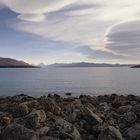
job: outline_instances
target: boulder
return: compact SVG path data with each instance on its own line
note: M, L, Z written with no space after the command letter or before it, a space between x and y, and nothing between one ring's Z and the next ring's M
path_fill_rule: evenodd
M8 126L2 131L0 138L0 140L39 140L38 136L37 135L34 131L31 130L26 128L23 126L17 124L13 124Z
M26 127L31 128L36 128L40 126L42 122L43 124L46 120L46 115L44 111L45 110L35 110L30 113L30 114L25 117L25 121Z
M59 138L62 140L70 139L75 140L81 140L81 137L79 132L76 127L72 125L72 124L61 118L56 118L54 122L54 126L50 126L52 127L49 129L48 135L52 137Z

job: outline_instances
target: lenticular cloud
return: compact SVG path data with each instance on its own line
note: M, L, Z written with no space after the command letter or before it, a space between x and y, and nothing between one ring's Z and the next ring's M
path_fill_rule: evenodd
M19 14L19 16L18 17L23 20L36 21L41 21L45 19L45 15L43 14L50 12L56 11L74 2L76 0L0 0L0 4L1 3L7 7L11 10Z

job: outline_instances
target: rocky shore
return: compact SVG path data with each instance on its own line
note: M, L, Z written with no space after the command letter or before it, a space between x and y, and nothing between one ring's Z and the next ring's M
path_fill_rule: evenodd
M114 94L110 95L104 95L95 97L83 95L79 97L72 97L64 98L57 95L48 95L48 97L42 96L44 97L36 98L21 94L16 96L10 97L0 97L0 140L140 140L140 96L129 95L127 96Z

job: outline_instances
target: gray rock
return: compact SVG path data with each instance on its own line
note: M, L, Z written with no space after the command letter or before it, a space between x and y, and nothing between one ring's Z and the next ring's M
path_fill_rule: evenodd
M39 136L43 136L46 135L49 130L49 127L45 126L46 127L43 127L39 129L36 130L36 132L37 132Z
M42 140L61 140L53 137L45 136L39 139Z
M110 110L111 110L111 108L108 104L107 102L102 102L104 103L100 103L98 109L101 111L105 111L106 112Z
M16 104L14 105L12 109L12 113L14 116L15 117L22 117L28 114L29 113L29 109L28 106L22 103L18 105Z
M109 126L103 130L98 137L98 140L123 140L122 134L121 134L119 130L112 126Z
M137 117L135 113L133 112L126 112L128 113L124 113L121 117L121 122L128 123L134 123L137 119Z
M46 115L44 111L45 110L34 110L34 111L30 113L30 114L25 117L25 123L28 128L36 128L40 126L40 124L45 122L46 120Z
M23 126L17 124L13 124L11 125L10 125L3 130L1 134L0 140L39 140L38 136L37 135L34 131L31 130L26 128Z
M56 115L60 115L61 111L61 109L56 103L53 99L49 98L46 99L44 98L40 100L40 103L45 111L49 111Z
M93 112L92 111L92 110L87 107L85 111L85 113L86 113L84 117L90 124L94 125L102 123L103 121L98 115Z
M124 136L125 135L127 140L140 140L140 123L138 124L136 124L129 128L124 132Z
M133 106L127 105L129 106L121 106L117 109L117 113L122 114L127 113L125 112L131 111L132 107Z
M134 106L133 105L132 110L138 117L140 120L140 104Z
M72 124L61 118L56 118L55 123L54 121L54 126L51 127L48 133L48 135L56 138L60 138L62 140L70 139L75 140L81 140L81 137L79 132L76 127L72 125Z

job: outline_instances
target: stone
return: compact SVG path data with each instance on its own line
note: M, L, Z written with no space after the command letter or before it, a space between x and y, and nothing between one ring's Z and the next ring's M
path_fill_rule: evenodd
M53 137L47 136L43 136L45 137L40 138L40 140L61 140Z
M124 133L124 135L125 135L127 140L140 140L140 123L136 124L135 123L132 127L128 128L127 129Z
M72 133L73 137L74 135L74 140L81 140L81 137L79 132L75 126L74 129Z
M140 120L140 104L134 106L133 105L132 110L138 117Z
M44 110L47 111L49 111L55 114L56 115L60 115L61 111L61 109L56 103L53 99L49 98L46 99L44 98L40 100L40 104L42 105Z
M69 96L73 95L70 93L65 93L65 95Z
M21 104L17 105L19 104L15 104L12 108L12 113L14 116L15 117L21 117L25 116L29 113L29 109L28 106L22 103Z
M59 117L60 118L56 118L54 122L54 126L52 126L49 130L48 135L52 137L59 138L62 140L69 139L77 140L81 140L80 134L76 127L74 126L70 123L63 119Z
M10 118L5 116L6 117L3 117L1 121L3 126L6 126L10 124L11 123L11 119Z
M102 111L106 112L111 110L112 109L108 104L107 102L102 102L104 103L100 103L98 108L101 112Z
M99 140L123 140L122 134L121 134L119 130L112 126L109 126L106 128L99 134L98 139Z
M1 135L0 140L39 140L38 135L33 131L24 127L24 126L16 124L13 124L8 126L2 131Z
M137 117L135 113L133 112L128 112L124 113L121 117L121 122L128 123L134 123L137 119Z
M49 130L49 127L45 126L46 127L43 127L39 129L36 130L36 132L37 132L39 136L43 136L47 134Z
M111 105L115 108L119 108L120 106L124 106L128 105L128 101L129 103L128 99L123 96L120 96L116 98L112 101Z
M104 121L96 114L97 113L92 112L92 110L87 107L86 106L85 110L86 108L85 113L83 116L83 120L84 118L88 123L93 125L100 124Z
M44 111L45 110L35 110L30 113L30 114L25 117L25 121L26 127L31 128L35 128L40 127L40 124L45 122L46 120L46 115Z
M127 113L125 112L131 111L132 107L133 106L127 105L129 106L121 106L117 109L117 113L122 114Z

